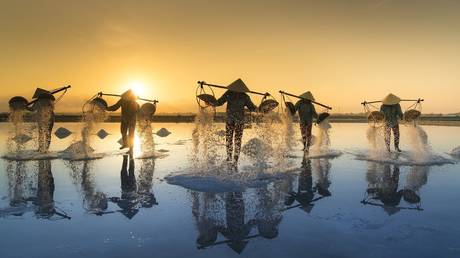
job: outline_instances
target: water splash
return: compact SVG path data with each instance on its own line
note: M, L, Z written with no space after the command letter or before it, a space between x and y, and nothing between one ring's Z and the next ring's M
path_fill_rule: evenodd
M216 134L217 130L217 127L214 123L214 113L212 110L200 108L195 118L195 127L192 133L192 150L189 157L190 162L193 168L199 170L208 171L223 162L222 154L218 150L220 144L224 140Z
M429 145L428 136L424 129L419 125L415 126L408 126L407 129L409 144L411 151L411 155L414 161L421 161L429 159L434 155L433 151L430 144Z
M387 152L385 143L384 134L384 127L378 126L369 126L367 130L366 134L370 149L370 154L369 152L370 157L377 158L383 157L387 156Z

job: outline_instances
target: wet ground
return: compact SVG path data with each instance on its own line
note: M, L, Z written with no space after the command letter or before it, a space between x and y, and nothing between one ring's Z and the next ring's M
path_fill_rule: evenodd
M170 124L153 124L154 131L164 127L173 133L164 138L155 136L156 150L166 156L155 159L135 159L132 163L122 155L113 151L118 148L118 129L116 124L101 125L111 134L104 139L95 138L91 145L98 152L107 154L101 159L77 161L54 159L22 161L0 159L0 257L9 257L253 257L460 257L460 173L460 166L456 159L446 154L459 145L460 127L424 126L435 154L452 161L442 165L421 166L357 160L355 153L368 149L366 134L367 124L332 124L331 147L344 153L336 158L314 159L302 166L300 147L296 147L286 171L273 171L258 175L251 175L251 162L243 156L240 171L244 176L228 175L216 170L217 177L210 177L211 171L201 178L199 173L182 181L180 177L190 173L193 124ZM52 151L63 150L71 144L79 129L78 124L56 124L75 133L64 139L53 138ZM0 125L0 142L6 142L7 123ZM403 127L402 149L408 150ZM244 142L251 138L251 131L246 132ZM222 152L225 147L215 142L216 148ZM6 145L1 145L1 153L6 153Z

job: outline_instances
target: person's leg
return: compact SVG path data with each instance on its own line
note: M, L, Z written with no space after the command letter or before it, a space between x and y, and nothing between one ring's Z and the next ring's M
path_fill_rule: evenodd
M45 130L42 122L40 121L39 121L37 126L38 132L38 148L39 152L43 152L45 150L44 139Z
M54 126L54 120L52 117L49 122L48 129L47 127L45 138L46 136L45 143L45 150L48 150L51 142L52 132L52 130Z
M300 129L302 138L302 142L304 147L303 149L305 152L307 145L307 140L306 125L303 125L301 122L300 124Z
M230 162L232 161L233 149L233 138L235 127L234 123L232 122L227 122L226 125L226 143L227 157L227 161Z
M121 134L122 138L123 146L121 147L127 147L128 145L128 138L127 140L128 124L124 121L122 120L120 127Z
M385 126L384 131L384 135L386 147L388 151L389 152L390 152L390 148L391 132L391 127L387 126Z
M399 152L401 152L400 148L399 147L400 132L399 128L399 124L397 124L397 125L393 127L394 140L395 150Z
M235 165L237 164L239 157L241 149L244 126L244 123L238 123L235 127L235 148L234 161Z
M307 143L306 144L306 151L308 151L310 146L311 146L312 132L312 124L311 124L307 126L306 127L305 131Z

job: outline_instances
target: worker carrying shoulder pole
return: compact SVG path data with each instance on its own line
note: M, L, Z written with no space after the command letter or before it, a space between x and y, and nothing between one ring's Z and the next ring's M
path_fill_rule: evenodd
M121 106L121 124L120 128L122 137L122 145L119 149L130 148L130 150L133 146L135 133L136 122L136 118L139 107L138 103L136 102L137 98L132 90L129 90L122 94L119 101L113 105L107 108L108 111L117 111Z
M308 153L311 145L312 131L313 119L319 117L312 102L315 100L311 92L308 91L299 96L301 98L295 105L295 109L299 114L300 129L302 137L302 140L304 148L304 152Z
M55 120L55 115L54 111L55 105L55 97L49 92L45 90L41 89L37 89L36 94L35 92L34 97L37 100L26 109L35 113L37 123L38 135L38 148L39 152L47 152L49 148L51 141L51 135Z
M389 153L390 151L391 130L393 131L394 139L394 146L396 151L401 152L399 145L400 134L399 125L399 119L403 119L403 113L401 109L400 103L401 99L395 95L390 93L382 100L382 104L380 110L383 113L385 121L385 131L384 131L386 147Z
M226 131L226 140L227 162L232 163L233 161L233 166L236 166L239 158L241 148L244 125L244 108L247 107L252 112L256 111L257 108L246 93L250 91L240 78L232 83L227 87L228 89L217 101L217 107L227 103L226 114L227 112Z

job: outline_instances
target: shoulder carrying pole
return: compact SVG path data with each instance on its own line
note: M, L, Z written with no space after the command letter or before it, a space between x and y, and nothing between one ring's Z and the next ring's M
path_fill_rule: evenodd
M212 87L224 89L229 89L225 86L216 85L212 84L209 84L203 81L198 81L198 84L202 87L204 85ZM265 96L270 96L270 94L268 92L264 93L252 91L248 91L248 93L260 95Z
M67 85L69 86L65 86L60 88L53 91L50 91L50 94L55 94L68 89L71 88L71 85ZM28 103L27 106L29 106L35 103L38 99L39 98L37 98L33 100Z
M285 92L280 90L279 93L289 96L294 97L300 99L305 99L301 97L290 93ZM313 101L309 100L313 103L317 105L321 106L330 110L332 110L332 107L326 105Z
M100 92L96 95L98 95L98 97L107 96L117 97L121 97L121 95L119 94L111 94ZM155 104L160 102L157 100L144 99L144 98L137 97L137 99L148 102L151 102Z

